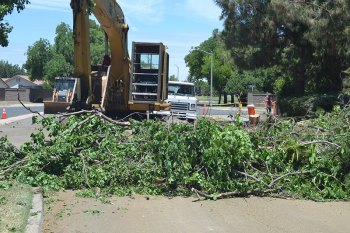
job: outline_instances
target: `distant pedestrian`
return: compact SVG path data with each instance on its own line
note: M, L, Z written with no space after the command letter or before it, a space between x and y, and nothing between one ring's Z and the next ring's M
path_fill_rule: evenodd
M269 95L266 95L265 100L265 105L267 113L267 114L271 114L272 103L271 99Z

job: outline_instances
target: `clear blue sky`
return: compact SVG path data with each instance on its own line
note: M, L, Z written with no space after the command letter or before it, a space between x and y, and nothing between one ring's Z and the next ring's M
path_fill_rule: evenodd
M197 46L202 42L211 36L212 32L215 28L222 29L222 21L219 20L220 13L220 9L215 5L213 0L118 0L123 10L130 28L129 35L129 46L132 41L147 42L162 42L167 45L170 56L170 74L177 75L177 65L179 69L180 80L185 80L188 74L188 70L183 59L188 53L192 46ZM48 1L40 0L30 0L31 4L27 6L25 10L18 14L15 12L5 18L14 28L9 37L10 44L7 48L0 47L0 60L5 60L12 64L22 65L26 60L26 52L28 47L41 38L47 39L53 44L55 33L55 28L59 23L64 22L72 26L72 15L70 7L70 0L52 0Z

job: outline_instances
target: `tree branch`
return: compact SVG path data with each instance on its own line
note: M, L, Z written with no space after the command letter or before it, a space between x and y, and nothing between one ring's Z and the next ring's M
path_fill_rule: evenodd
M82 160L83 164L83 171L87 186L90 188L91 188L91 187L88 180L87 169L85 165L85 161L84 157L81 153L79 154Z
M311 172L309 171L301 171L297 172L291 172L283 175L271 181L271 183L267 186L270 188L275 185L278 181L288 176L302 174L306 174Z
M110 118L101 112L97 110L81 110L81 111L70 113L60 114L60 117L66 117L79 115L91 113L94 114L93 116L99 117L105 121L119 126L130 126L130 122L116 121Z
M220 193L214 196L215 195L210 195L206 193L201 191L194 188L191 188L191 191L195 193L196 193L197 197L198 195L203 197L206 199L214 199L215 196L217 200L218 199L222 199L230 197L243 197L251 195L262 195L270 193L274 191L273 189L269 189L267 190L261 191L257 189L248 191L236 191L230 192Z
M21 159L23 160L20 160L8 166L3 168L0 173L0 175L4 175L8 172L10 171L15 167L19 165L25 164L24 163L28 160L24 159Z
M39 113L41 112L31 110L30 108L24 105L24 104L20 99L20 97L18 89L17 90L17 98L21 105L27 110L34 114L38 114L40 117L45 118L44 116Z
M261 182L265 184L265 182L263 182L263 181L259 179L254 176L247 173L236 170L233 171L238 172L236 173L240 174L253 179L258 182Z
M321 140L317 141L303 142L302 141L301 145L305 145L316 144L327 144L332 145L338 148L342 147L341 146L337 144L327 141Z

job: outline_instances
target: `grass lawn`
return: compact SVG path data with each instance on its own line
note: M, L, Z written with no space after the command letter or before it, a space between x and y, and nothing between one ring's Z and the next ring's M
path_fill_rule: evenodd
M14 181L0 181L0 233L13 232L24 232L28 219L32 203L32 199L33 195L31 186L18 183Z

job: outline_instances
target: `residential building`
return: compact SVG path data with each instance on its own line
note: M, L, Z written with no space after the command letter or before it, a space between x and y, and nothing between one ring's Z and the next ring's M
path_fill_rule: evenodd
M31 81L28 76L22 75L16 75L10 78L3 78L2 80L7 84L8 88L28 88L30 89L35 88L33 89L39 88L43 85L43 81L41 80L39 80Z

